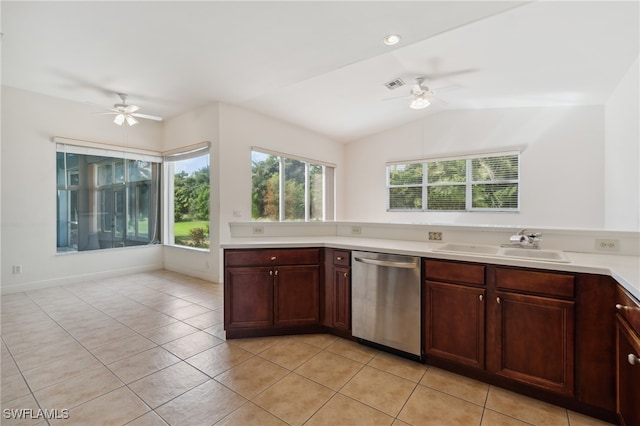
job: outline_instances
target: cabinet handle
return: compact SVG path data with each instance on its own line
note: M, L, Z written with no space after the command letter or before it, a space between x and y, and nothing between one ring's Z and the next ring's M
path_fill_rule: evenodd
M278 270L275 270L275 275L278 276Z
M482 301L483 301L483 295L479 295L479 300Z
M499 305L501 302L501 301L500 297L497 297L496 300Z
M341 261L344 259L340 256L339 256L335 258L337 259L335 260Z
M628 360L629 364L634 365L640 364L640 358L639 358L634 354L629 354L628 356Z
M273 274L273 270L270 270L269 273L270 276L274 275Z
M616 304L615 307L617 310L622 311L628 310L629 311L640 311L640 307L632 306L628 306L620 304Z
M345 279L346 278L348 277L348 273L345 272L344 275Z
M277 257L275 256L271 256L270 259L271 261L275 261Z

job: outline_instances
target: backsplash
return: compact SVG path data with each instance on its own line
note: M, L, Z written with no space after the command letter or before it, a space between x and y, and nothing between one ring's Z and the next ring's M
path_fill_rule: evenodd
M231 238L321 237L341 237L420 241L435 243L463 243L493 245L508 243L510 237L520 231L521 227L495 226L467 226L424 224L353 222L230 222ZM527 228L528 231L542 234L540 244L540 248L574 252L636 256L640 255L640 232L539 228Z

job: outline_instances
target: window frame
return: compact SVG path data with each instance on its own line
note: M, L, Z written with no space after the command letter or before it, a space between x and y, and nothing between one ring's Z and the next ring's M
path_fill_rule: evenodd
M436 212L449 213L482 212L516 213L520 211L521 179L521 151L500 151L456 156L441 157L416 160L387 162L386 166L387 212ZM473 191L474 185L490 185L493 184L517 184L517 206L512 208L473 207ZM511 157L516 155L517 165L517 179L500 179L493 181L481 181L473 180L473 160L498 157ZM445 186L465 186L465 209L435 209L429 208L428 201L429 188ZM429 182L429 164L456 160L465 160L465 180L460 182L451 181L441 182ZM422 164L422 179L420 183L391 185L390 171L392 167L412 164ZM391 193L393 188L421 188L421 208L392 208Z
M159 190L161 183L159 174L161 169L162 157L156 153L144 150L129 150L105 144L55 137L51 140L56 144L56 190L58 201L56 209L56 254L62 254L159 244L158 234L160 233L161 221ZM146 235L139 234L140 214L134 217L129 214L133 207L130 203L141 203L136 194L130 198L129 193L131 186L146 185L158 192L148 197L147 216L149 230ZM106 193L110 191L110 197L115 197L116 190L121 193L121 216L122 222L121 233L116 235L116 229L110 226L108 230L104 221L107 214L117 215L116 207L110 204L108 209L103 208L106 201L115 202L104 198ZM82 177L79 169L69 168L67 161L70 155L89 157L102 157L102 160L90 162L93 170L85 169L86 176ZM128 181L127 168L131 162L146 162L150 171L148 178L142 180ZM76 208L72 210L70 203L74 196L77 201L81 190L86 191L85 200L94 200L94 209L82 212ZM123 174L122 179L116 182L115 167L116 163L122 164ZM80 227L89 240L80 244L79 237ZM111 240L111 246L102 247L103 242ZM61 209L60 204L61 198L66 206ZM62 169L58 164L62 154ZM135 232L129 233L131 224ZM59 245L62 240L67 245ZM109 170L101 168L109 166ZM83 159L83 163L89 160ZM64 178L60 179L62 173Z
M253 166L253 156L254 152L269 156L277 157L279 166L278 175L278 181L279 185L278 194L278 222L320 222L333 221L335 217L335 181L336 165L331 163L279 152L263 148L251 146L250 157L252 168ZM286 197L282 195L285 194L287 177L285 164L287 160L300 162L304 163L305 172L304 181L304 219L297 220L293 219L286 219ZM315 219L311 217L312 212L311 185L310 173L312 166L321 166L323 179L322 186L322 219ZM252 213L251 220L256 222L261 221L275 221L270 219L258 218L254 218ZM251 194L253 198L254 191L252 178ZM252 201L252 211L253 213L253 199Z
M203 142L167 151L163 153L163 200L166 204L162 211L167 215L163 223L164 228L163 237L163 245L191 250L196 250L210 252L212 247L193 247L188 245L178 244L175 241L175 188L174 184L175 168L175 163L181 161L206 156L208 156L209 178L209 205L210 209L208 222L209 232L209 241L211 241L211 181L212 177L211 170L211 142Z

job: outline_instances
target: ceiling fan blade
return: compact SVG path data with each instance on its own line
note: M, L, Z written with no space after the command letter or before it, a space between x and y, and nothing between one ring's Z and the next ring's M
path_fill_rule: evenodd
M162 117L145 114L137 113L132 113L131 115L134 117L148 119L156 121L163 121L163 119Z
M411 93L410 95L396 96L398 97L385 98L383 99L384 101L391 100L403 99L407 99L413 96Z
M124 112L127 114L131 114L139 110L139 107L136 105L129 105L124 108Z
M114 123L120 126L124 123L125 119L125 116L122 114L118 114L114 119Z
M134 126L132 125L138 124L138 120L137 120L131 115L126 115L126 120L129 126Z
M466 69L462 69L454 71L438 73L428 74L425 78L426 81L430 81L444 79L450 77L461 75L478 72L480 70L477 68L470 68Z

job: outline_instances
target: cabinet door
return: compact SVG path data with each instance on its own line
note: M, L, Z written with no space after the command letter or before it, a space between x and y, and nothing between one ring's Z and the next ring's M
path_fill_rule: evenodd
M306 265L304 266L282 266L275 268L275 321L276 325L286 326L293 325L311 325L319 323L319 266Z
M351 326L351 299L350 276L350 269L347 267L335 267L333 281L334 281L333 290L333 327L336 328L346 330L350 330Z
M427 356L434 356L447 359L480 369L484 369L485 339L485 289L460 285L426 281L425 329L425 352Z
M255 327L269 326L273 325L273 269L268 267L252 267L248 268L226 268L224 288L225 294L225 329L232 328Z
M497 374L564 395L574 395L574 302L558 299L496 291L496 300L492 301L495 307L495 341L496 345L490 369Z
M620 416L621 424L629 426L634 425L640 425L640 392L637 390L640 385L640 363L637 358L640 356L640 339L628 325L625 320L618 317L617 322L616 344L617 348L616 353L617 358L616 367L617 401L617 410Z

